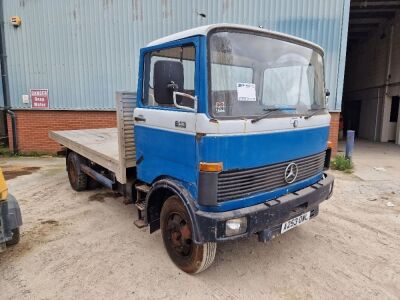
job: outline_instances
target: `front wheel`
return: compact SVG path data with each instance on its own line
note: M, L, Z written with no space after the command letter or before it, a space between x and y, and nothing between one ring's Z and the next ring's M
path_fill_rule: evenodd
M192 239L192 224L188 212L180 199L176 196L172 196L167 199L162 208L161 215L161 228L164 245L172 261L184 272L192 274L201 272L205 270L211 265L214 260L216 252L216 243L207 243L199 245L194 243Z
M20 229L18 228L16 228L12 230L12 238L8 241L6 242L6 246L12 246L18 244L20 240Z

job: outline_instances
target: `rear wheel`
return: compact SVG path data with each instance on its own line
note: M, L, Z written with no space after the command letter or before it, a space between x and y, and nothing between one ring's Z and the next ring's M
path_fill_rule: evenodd
M84 162L82 158L76 153L74 152L70 152L67 158L67 169L69 181L72 188L77 191L82 191L86 189L88 184L88 176L84 173L82 172L81 168L81 164L85 163Z
M185 207L181 201L177 196L172 196L167 199L162 208L161 215L161 227L164 245L172 261L183 271L192 274L202 272L210 266L214 260L216 251L216 243L207 243L200 245L194 243L192 239L192 226L189 215Z
M20 240L20 229L18 228L16 228L12 230L12 239L6 242L6 246L12 246L18 244Z

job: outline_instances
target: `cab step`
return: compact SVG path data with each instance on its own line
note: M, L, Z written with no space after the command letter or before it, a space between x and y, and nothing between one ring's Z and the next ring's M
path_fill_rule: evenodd
M137 191L147 194L150 190L151 187L145 184L136 184L135 187Z
M143 201L139 201L141 202L136 202L135 205L138 210L142 212L145 210L145 202Z
M134 223L138 228L142 228L147 226L147 225L144 220L144 214L146 207L146 197L151 188L151 187L145 184L136 184L135 187L137 195L136 198L135 206L137 210L138 215L137 220L134 221Z

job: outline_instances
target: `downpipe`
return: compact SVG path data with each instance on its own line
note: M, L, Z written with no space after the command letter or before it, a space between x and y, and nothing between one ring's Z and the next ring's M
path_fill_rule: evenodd
M7 110L10 106L10 97L8 77L7 59L5 43L5 37L4 26L5 24L3 2L5 1L0 0L0 56L1 78L2 84L3 90L2 90L4 102L4 109L2 109L2 113L4 117L4 127L6 135L8 134L7 117L6 119ZM8 138L6 140L6 145L9 145Z
M13 152L14 154L18 154L18 144L16 124L16 116L14 112L8 109L6 109L6 114L10 115L11 119L12 130L13 138Z

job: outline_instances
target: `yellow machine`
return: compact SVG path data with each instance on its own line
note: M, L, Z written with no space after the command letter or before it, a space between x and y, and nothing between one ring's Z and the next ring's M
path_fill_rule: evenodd
M8 194L8 188L4 177L3 174L2 170L0 168L0 201L4 201L7 200Z
M6 248L6 246L10 246L14 245L18 243L20 239L20 230L19 228L22 224L22 219L19 205L16 199L12 195L8 193L8 187L5 180L2 170L0 168L0 252Z

